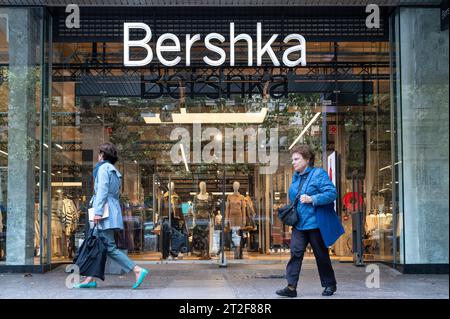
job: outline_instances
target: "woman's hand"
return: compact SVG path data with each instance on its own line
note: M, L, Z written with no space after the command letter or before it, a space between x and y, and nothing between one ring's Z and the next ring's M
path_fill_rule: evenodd
M96 215L95 215L94 218L93 222L95 223L93 224L97 224L100 220L101 222L102 216Z
M301 203L305 204L312 203L312 198L308 195L302 194L304 195L301 195L300 199Z

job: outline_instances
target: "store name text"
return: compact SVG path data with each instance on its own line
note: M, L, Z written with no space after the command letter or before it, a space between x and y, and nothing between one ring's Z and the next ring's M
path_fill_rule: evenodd
M148 43L152 37L152 32L149 26L144 23L124 23L124 65L131 67L147 66L153 59L153 51ZM288 34L283 41L286 44L292 41L299 43L283 51L282 62L286 67L306 66L306 40L302 35L296 34ZM181 57L178 55L169 59L163 56L164 52L181 52L180 39L175 34L169 33L164 33L156 40L156 55L161 64L168 66L177 66L181 61ZM263 54L268 54L274 66L280 66L280 62L274 52L272 46L279 35L277 34L272 35L268 42L262 44L262 24L258 22L256 27L257 31L256 48L256 65L261 67ZM221 66L225 63L226 57L226 53L224 49L212 43L212 41L223 43L226 41L225 37L218 33L208 33L204 39L204 46L209 50L217 54L221 58L213 59L207 56L203 56L203 61L208 65L216 67ZM253 40L250 35L246 34L235 35L234 23L230 22L230 29L229 50L230 54L229 65L234 67L235 63L235 44L239 41L247 41L247 66L253 66ZM201 40L201 34L195 34L195 35L185 34L185 62L186 66L191 66L191 49L194 43ZM146 57L141 60L130 60L130 48L139 47L146 50ZM141 29L145 31L145 37L140 40L130 40L130 29ZM300 55L296 60L289 59L289 55L296 52ZM171 44L167 44L170 40Z

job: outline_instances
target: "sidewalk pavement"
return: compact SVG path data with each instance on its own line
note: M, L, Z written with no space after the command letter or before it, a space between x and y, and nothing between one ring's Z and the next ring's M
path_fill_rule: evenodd
M98 289L70 289L65 286L69 274L65 272L65 264L50 272L28 276L24 274L0 274L0 299L42 299L185 299L274 299L279 298L274 291L287 285L284 276L286 263L229 263L227 268L220 268L217 264L197 263L162 263L139 262L140 265L150 270L150 274L139 289L135 290L130 289L134 282L134 274L118 275L107 275L105 281L98 281ZM334 261L333 264L339 288L333 297L321 297L322 289L314 259L304 259L298 290L298 298L317 299L323 298L344 299L449 299L449 275L405 275L383 264L372 264L378 266L380 271L379 288L366 288L367 277L376 273L366 272L366 267L357 267L350 263L341 263Z

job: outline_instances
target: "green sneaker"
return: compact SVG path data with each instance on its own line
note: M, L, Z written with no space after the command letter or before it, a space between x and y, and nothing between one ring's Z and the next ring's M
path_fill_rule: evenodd
M97 283L94 281L92 281L88 283L83 284L85 283L83 283L77 284L72 287L78 289L81 288L95 288L97 287Z

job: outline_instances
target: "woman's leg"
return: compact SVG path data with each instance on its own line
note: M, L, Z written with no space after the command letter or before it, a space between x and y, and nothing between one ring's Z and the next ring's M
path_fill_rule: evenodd
M298 230L293 227L292 233L291 242L290 242L291 256L286 268L286 275L288 286L292 288L296 288L298 282L305 250L307 246L309 241L309 237L307 232Z
M336 285L336 281L330 258L328 249L325 244L318 228L310 231L310 243L314 253L318 269L322 287L328 287Z
M119 264L126 273L133 271L135 274L137 280L138 280L143 269L135 264L130 258L117 248L116 243L115 245L114 230L112 229L108 229L106 230L99 230L99 237L104 238L104 242L107 248L108 256Z

